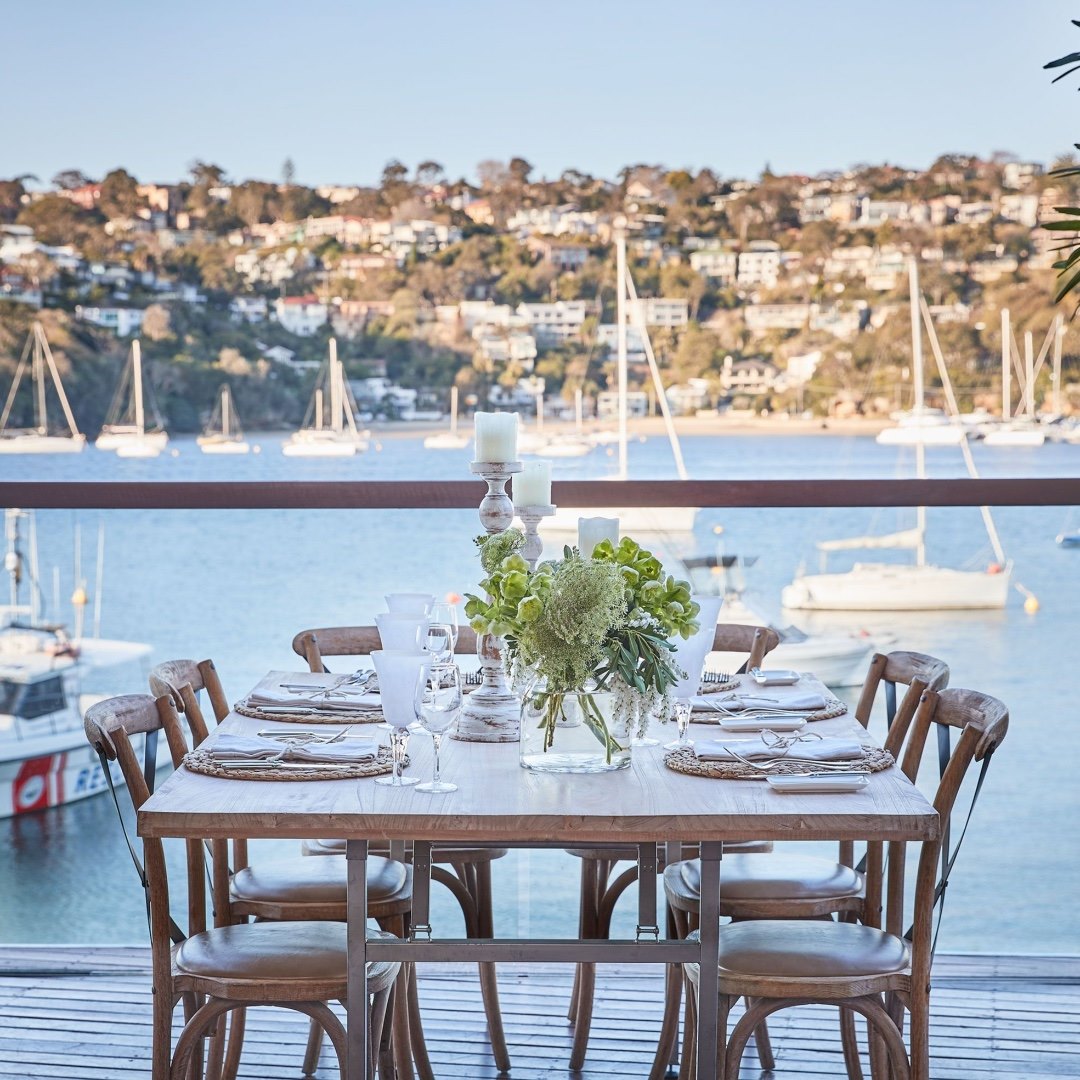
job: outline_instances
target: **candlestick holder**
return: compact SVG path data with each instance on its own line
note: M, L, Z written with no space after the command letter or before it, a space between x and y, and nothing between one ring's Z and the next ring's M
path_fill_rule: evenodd
M482 676L482 685L467 696L451 738L461 741L490 742L517 742L519 738L520 702L506 684L502 658L502 638L484 633L477 638L477 650ZM522 462L471 462L470 471L486 480L488 490L479 506L480 521L488 535L502 532L513 523L514 505L504 489L508 478L522 470Z
M514 508L523 523L526 541L521 553L523 557L529 564L531 570L535 570L538 561L543 551L543 545L538 533L538 527L541 519L554 515L557 508L555 505L532 505Z

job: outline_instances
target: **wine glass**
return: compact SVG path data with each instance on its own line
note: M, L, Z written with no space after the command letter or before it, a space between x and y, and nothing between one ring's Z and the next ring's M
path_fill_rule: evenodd
M674 703L674 715L678 730L678 739L666 744L664 749L671 750L681 749L693 746L693 742L689 738L689 727L693 705L692 699L677 699Z
M433 667L445 667L453 663L454 657L454 634L450 624L433 620L428 626L425 643L427 651L431 654Z
M430 668L430 661L422 655L373 649L371 655L379 675L384 715L391 726L389 736L394 766L392 775L375 778L377 784L396 787L404 787L419 783L419 777L408 777L403 775L410 723L414 722Z
M419 699L417 715L422 726L433 736L433 775L432 780L418 784L417 791L428 793L448 793L457 790L457 785L440 779L440 749L443 735L457 721L462 705L462 694L460 674L456 665L433 666L423 692Z
M459 622L457 605L447 602L438 602L431 607L430 617L432 624L444 624L450 627L451 633L451 651L456 650L458 635Z

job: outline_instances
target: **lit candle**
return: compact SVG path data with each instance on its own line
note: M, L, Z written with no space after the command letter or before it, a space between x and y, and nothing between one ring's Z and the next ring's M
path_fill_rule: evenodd
M547 461L530 461L523 464L523 471L512 477L512 495L514 504L519 507L534 506L549 506L551 502L551 464Z
M511 462L517 460L517 436L518 418L516 413L492 413L476 412L475 417L475 445L474 460L478 462Z
M619 542L619 518L578 518L578 548L582 556L586 558L591 557L594 547L604 540L610 540L613 546L617 546Z

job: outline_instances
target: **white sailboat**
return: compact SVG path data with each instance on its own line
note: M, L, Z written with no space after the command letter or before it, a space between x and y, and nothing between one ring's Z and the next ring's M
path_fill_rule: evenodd
M82 452L86 442L85 436L79 432L73 416L53 357L41 324L35 320L26 342L0 418L0 453L65 453ZM25 429L10 428L9 423L16 395L29 361L34 403L34 427ZM66 435L50 433L47 412L47 378L51 378L64 415L68 431Z
M203 453L210 454L247 454L250 449L249 444L245 441L239 419L232 401L230 387L226 384L221 387L219 399L206 430L196 441Z
M330 338L328 359L320 373L311 403L305 416L303 427L281 446L283 455L293 457L350 457L367 450L370 442L370 430L358 431L355 420L356 404L344 378L342 365L337 356L336 339Z
M626 248L626 220L616 219L614 234L616 247L617 311L618 473L614 479L628 479L628 361L627 334L628 316L632 313L636 328L642 340L679 479L686 480L688 475L653 349L638 299L635 285L627 267ZM606 512L618 517L623 534L652 534L667 536L692 533L699 507L617 507ZM553 516L543 519L539 528L543 534L577 534L577 517L590 515L591 511L561 506Z
M140 340L135 339L132 343L129 361L125 368L105 424L95 442L97 449L115 451L119 457L149 458L158 456L168 443L168 435L164 428L163 421L151 394L146 396L143 380ZM154 425L150 431L146 428L146 397L148 397Z
M1017 347L1011 330L1009 309L1002 309L1002 420L998 423L984 427L984 441L986 446L1021 447L1040 447L1046 441L1046 430L1038 421L1035 410L1035 381L1053 339L1055 348L1055 370L1059 373L1062 329L1060 315L1055 319L1046 336L1037 361L1034 355L1032 332L1027 331L1024 336L1024 365L1020 365ZM1012 405L1011 370L1015 362L1019 381L1020 402L1015 413Z
M468 446L470 440L468 436L459 433L458 424L459 391L457 386L451 386L451 404L450 427L448 431L433 433L425 438L423 444L426 449L462 449Z
M822 572L815 574L800 573L781 593L784 608L804 610L902 611L1004 608L1008 594L1011 573L987 507L982 512L997 562L984 571L966 571L929 565L926 558L926 507L918 507L916 527L884 536L867 536L828 541L817 544L823 560ZM926 326L952 412L956 414L955 402L929 312L919 292L916 263L912 260L909 267L915 402L916 414L923 406L924 384L922 341L922 322ZM831 551L886 548L915 550L915 564L857 563L849 572L826 573L824 562ZM918 479L926 478L924 442L915 442ZM960 443L970 474L976 475L966 439Z

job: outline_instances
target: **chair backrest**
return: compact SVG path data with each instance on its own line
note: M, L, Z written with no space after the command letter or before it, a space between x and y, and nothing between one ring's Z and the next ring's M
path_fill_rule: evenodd
M922 843L913 901L914 919L911 928L913 947L913 976L915 986L928 985L934 938L934 908L945 892L942 882L947 880L963 837L963 830L955 846L950 843L950 824L958 792L973 762L982 762L982 769L971 803L972 810L990 759L1007 734L1009 722L1008 711L1002 701L976 691L964 689L924 690L915 713L901 763L904 773L914 782L923 759L933 746L941 766L933 804L939 816L939 839ZM905 877L905 843L893 842L889 846L886 916L886 928L894 934L902 934L905 921L904 887ZM929 739L931 731L936 732L936 740Z
M169 696L177 711L185 716L195 744L199 745L207 736L209 729L197 696L201 691L205 691L210 701L216 723L220 723L229 713L229 706L218 674L212 660L203 661L181 660L166 661L154 666L149 675L149 688L154 697Z
M879 688L884 684L886 697L887 733L883 745L897 757L917 708L923 692L927 690L940 691L947 687L950 675L949 666L931 655L908 651L894 651L887 654L876 653L872 658L855 712L855 717L864 727L868 727ZM897 685L906 686L906 692L898 704L896 697Z
M767 627L745 624L718 623L714 635L712 650L718 652L747 654L747 658L738 669L740 673L760 665L767 654L779 645L779 636L776 630Z
M91 746L119 765L133 806L137 811L152 793L132 740L134 736L164 732L175 765L179 765L188 749L178 714L170 696L126 695L105 700L89 707L84 716L84 731ZM144 837L142 841L144 866L149 900L150 929L156 991L160 979L167 979L170 968L171 924L169 879L163 844L160 839ZM207 929L204 850L198 840L185 841L187 856L188 935Z
M304 630L295 635L291 646L295 653L304 658L312 672L324 672L330 670L325 666L323 658L329 656L364 656L382 648L379 632L376 626L352 626L348 627L332 627ZM455 651L459 654L474 654L476 650L476 634L469 626L464 625L459 628Z

